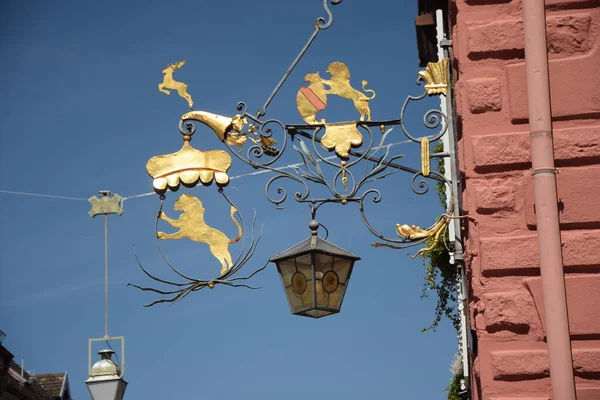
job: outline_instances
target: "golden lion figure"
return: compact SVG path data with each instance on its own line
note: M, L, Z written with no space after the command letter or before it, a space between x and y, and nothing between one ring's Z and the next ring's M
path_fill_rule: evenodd
M366 88L368 82L364 80L362 82L362 87L363 91L373 94L369 97L360 91L352 87L350 83L350 74L349 70L345 64L341 62L334 62L328 65L327 72L331 75L331 79L327 80L322 80L322 83L331 88L326 90L326 94L335 94L341 97L352 100L356 109L360 114L360 121L366 120L371 121L371 111L368 103L375 98L375 91Z
M174 71L180 68L185 64L185 60L168 65L162 72L164 75L163 82L158 85L158 90L170 96L170 91L165 89L171 89L176 90L178 94L188 102L190 108L194 107L193 106L193 101L191 96L187 92L188 85L182 82L175 81L173 78Z
M240 224L233 215L239 211L233 206L231 206L231 218L238 229L238 234L236 238L230 239L222 232L207 225L204 219L205 210L201 201L197 198L190 194L184 194L174 203L174 209L182 212L179 218L175 220L168 217L162 211L158 217L175 227L180 229L174 233L157 232L158 239L179 239L184 238L209 245L211 253L218 259L221 264L221 275L225 274L233 265L232 259L228 249L229 244L237 243L241 238L243 230Z
M316 73L307 74L304 79L310 85L306 87L301 87L297 93L296 100L297 108L301 116L306 123L311 124L326 123L325 118L317 121L316 116L318 112L326 108L327 102L326 89L318 72Z

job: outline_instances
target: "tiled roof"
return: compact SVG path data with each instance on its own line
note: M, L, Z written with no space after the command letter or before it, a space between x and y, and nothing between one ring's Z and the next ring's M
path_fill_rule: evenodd
M53 374L42 374L34 375L35 381L52 397L58 399L60 398L62 393L63 383L66 377L66 373L55 373Z
M23 375L21 377L21 367L13 361L10 365L9 370L9 381L7 389L7 392L17 395L24 399L31 400L55 400L52 396L45 391L41 385L37 383L35 379L30 379L32 378L27 372L23 371Z

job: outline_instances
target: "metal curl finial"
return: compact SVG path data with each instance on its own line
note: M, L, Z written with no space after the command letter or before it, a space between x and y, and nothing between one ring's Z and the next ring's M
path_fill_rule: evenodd
M196 128L195 124L189 121L180 120L179 123L179 130L181 134L185 136L186 135L191 136L196 132Z
M319 29L326 29L330 27L333 22L333 15L331 11L328 6L328 2L332 2L330 3L335 6L339 4L343 1L341 0L323 0L323 6L327 14L328 18L328 19L325 23L325 19L323 17L319 17L317 20L317 25Z

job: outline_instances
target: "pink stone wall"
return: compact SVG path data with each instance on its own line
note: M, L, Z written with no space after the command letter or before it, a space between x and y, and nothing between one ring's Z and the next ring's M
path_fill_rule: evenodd
M453 47L460 164L464 178L463 207L465 213L476 218L466 230L466 257L470 288L470 313L476 350L473 360L473 398L479 400L550 400L551 396L539 263L530 158L530 145L524 59L524 45L521 0L455 0L450 2ZM600 0L546 0L554 138L563 250L575 376L579 400L600 400Z

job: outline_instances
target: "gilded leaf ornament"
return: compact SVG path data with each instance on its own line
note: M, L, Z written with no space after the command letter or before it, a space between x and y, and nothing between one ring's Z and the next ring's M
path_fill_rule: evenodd
M419 255L430 251L437 246L442 234L445 230L450 219L448 215L443 215L434 225L426 229L413 225L413 226L396 224L396 230L398 235L403 238L410 240L429 239L427 238L433 237L434 239L430 245L421 249L415 254L410 256L414 258Z
M363 140L362 134L358 131L356 122L352 122L348 123L342 123L326 124L325 127L326 131L321 140L322 146L329 151L334 150L339 157L345 159L349 157L349 152L352 147L358 147L362 144Z
M446 96L448 84L448 59L444 59L435 63L428 63L426 68L427 69L418 73L420 79L422 79L425 83L425 89L429 95L442 94Z

